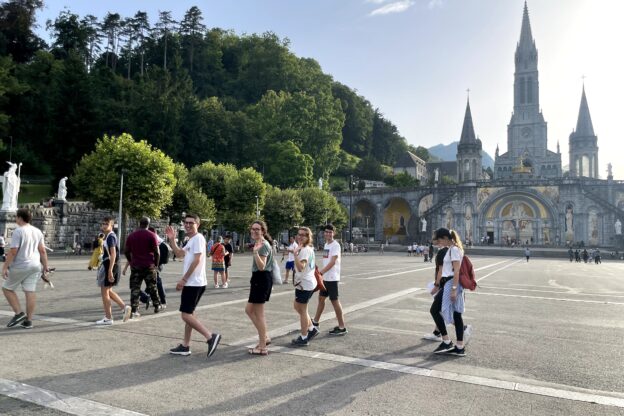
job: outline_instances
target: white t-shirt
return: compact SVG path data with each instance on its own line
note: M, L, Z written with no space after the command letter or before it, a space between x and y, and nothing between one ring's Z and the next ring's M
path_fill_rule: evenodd
M324 246L323 267L327 266L333 257L337 256L334 266L323 274L323 281L340 281L340 276L341 248L339 243L335 240L330 243L326 243Z
M192 286L196 287L201 286L206 286L207 284L205 265L206 261L206 242L204 236L198 233L190 239L183 248L185 252L183 268L184 275L189 269L197 253L201 254L200 258L200 262L189 277L185 285L186 286Z
M11 266L11 268L20 269L25 269L40 264L40 254L38 249L39 244L43 242L43 234L39 229L29 224L28 224L15 228L12 235L10 247L18 249L17 253Z
M294 256L294 252L297 250L298 246L299 245L295 242L292 243L292 244L288 246L288 256L287 260L288 262L292 262L295 260Z
M315 263L315 254L313 248L310 246L306 246L300 250L298 257L299 261L307 260L307 263L302 272L295 272L295 286L297 289L309 291L315 289L316 285L316 279L314 275Z
M452 262L455 261L459 261L460 265L463 258L463 252L459 248L455 246L451 246L444 257L442 269L442 276L445 277L454 275L453 267Z

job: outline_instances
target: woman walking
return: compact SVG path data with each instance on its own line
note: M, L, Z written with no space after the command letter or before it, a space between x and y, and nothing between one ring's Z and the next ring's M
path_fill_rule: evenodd
M214 273L214 280L215 288L219 288L218 277L219 273L221 276L221 283L223 288L227 288L228 286L225 275L225 257L227 254L226 250L223 244L223 238L219 236L216 244L212 245L210 250L210 254L212 257L212 269Z
M246 306L245 311L254 325L258 333L259 341L255 347L248 350L249 354L254 355L268 355L269 352L267 347L271 342L267 334L267 325L265 315L264 305L269 299L271 294L273 282L272 277L273 260L272 243L272 239L268 232L266 224L262 221L256 221L251 224L250 231L251 237L254 241L252 267L252 273L250 290L248 302Z
M312 232L308 227L300 227L297 234L298 249L295 252L295 272L293 280L295 287L295 299L293 304L295 311L299 314L301 329L301 335L292 341L292 344L296 346L305 346L309 345L309 341L317 335L319 331L313 325L308 312L308 303L314 292L316 285L316 279L314 275L315 265L315 255L313 247Z
M464 339L464 327L462 315L464 311L464 296L463 289L459 282L459 274L463 253L463 247L459 236L455 231L440 227L435 233L440 246L448 248L443 260L442 266L438 271L434 289L438 291L435 295L430 311L437 328L442 337L442 343L434 350L435 354L447 353L458 356L465 356ZM446 324L455 324L456 338L456 345L453 344L448 335Z

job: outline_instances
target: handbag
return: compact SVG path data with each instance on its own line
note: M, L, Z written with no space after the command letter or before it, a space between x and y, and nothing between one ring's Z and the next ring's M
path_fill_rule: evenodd
M276 260L273 260L272 276L272 280L274 285L282 285L283 283L281 275L281 272L279 264Z
M323 278L319 271L318 267L315 267L314 271L314 275L317 283L316 287L313 292L315 292L319 290L323 291L327 291L323 281Z

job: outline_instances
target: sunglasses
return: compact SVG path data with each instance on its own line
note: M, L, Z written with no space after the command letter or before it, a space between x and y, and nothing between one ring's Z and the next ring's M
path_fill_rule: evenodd
M192 225L197 224L193 221L184 221L184 224L187 225Z
M253 227L249 230L254 231L262 231L262 230L261 228Z

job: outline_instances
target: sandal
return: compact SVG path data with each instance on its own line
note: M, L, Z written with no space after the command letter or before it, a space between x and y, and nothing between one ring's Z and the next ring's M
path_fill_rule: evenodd
M254 348L250 348L247 352L251 355L256 355L265 356L269 355L269 352L267 348L260 348L256 347Z
M272 342L270 338L267 338L265 342L265 344L268 348L268 346L271 345L271 341ZM257 344L255 348L258 349L260 349L260 344Z

